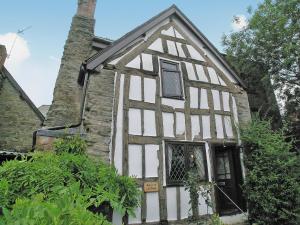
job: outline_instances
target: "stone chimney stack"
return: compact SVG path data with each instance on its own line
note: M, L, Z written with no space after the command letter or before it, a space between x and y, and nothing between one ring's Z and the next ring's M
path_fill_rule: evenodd
M0 68L1 70L5 62L7 55L6 49L4 45L0 45Z
M92 49L92 42L94 35L94 26L95 24L94 15L96 4L96 0L78 0L78 7L77 12L73 18L68 37L66 41L59 71L55 86L52 104L48 112L44 125L48 127L63 126L68 126L80 123L80 116L82 92L82 87L79 86L77 81L81 63L89 57Z

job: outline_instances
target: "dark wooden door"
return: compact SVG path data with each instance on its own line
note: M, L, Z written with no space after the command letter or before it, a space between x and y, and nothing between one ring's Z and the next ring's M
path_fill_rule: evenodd
M237 162L236 155L236 151L239 150L234 147L225 147L221 146L219 147L215 147L215 174L216 182L219 188L216 188L217 198L217 204L218 212L222 215L231 214L239 212L237 208L233 203L237 204L240 208L244 208L241 205L241 200L242 198L240 188L241 182L240 177L241 171L240 162Z

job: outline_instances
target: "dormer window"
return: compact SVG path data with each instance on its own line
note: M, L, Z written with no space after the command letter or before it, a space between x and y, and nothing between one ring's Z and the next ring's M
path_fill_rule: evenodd
M179 69L179 63L172 62L164 60L161 60L161 69L162 89L162 97L179 99L183 99L182 81L181 77L181 73Z

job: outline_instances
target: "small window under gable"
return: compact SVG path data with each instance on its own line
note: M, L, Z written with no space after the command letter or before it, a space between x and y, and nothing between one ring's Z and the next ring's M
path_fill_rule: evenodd
M172 62L164 60L161 60L161 69L162 89L162 97L179 99L183 99L182 81L181 77L181 73L179 67L179 63Z

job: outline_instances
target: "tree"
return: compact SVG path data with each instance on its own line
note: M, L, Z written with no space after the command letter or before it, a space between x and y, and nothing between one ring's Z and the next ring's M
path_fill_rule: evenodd
M300 120L300 0L265 0L257 8L253 14L249 8L250 17L248 26L242 30L225 36L223 42L228 59L239 72L247 74L256 74L258 69L264 75L262 81L271 81L274 89L277 90L285 104L284 109L286 119L291 120L293 124L292 130L294 134L298 134L298 139L300 135L298 131ZM253 68L253 62L258 66Z

